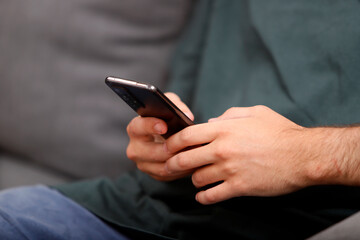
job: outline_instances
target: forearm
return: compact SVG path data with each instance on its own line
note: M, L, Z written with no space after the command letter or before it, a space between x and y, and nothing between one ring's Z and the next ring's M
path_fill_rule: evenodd
M307 146L307 151L309 158L309 162L307 170L308 177L313 184L331 184L354 185L360 185L360 126L353 126L349 127L329 127L308 129L309 135L309 140Z

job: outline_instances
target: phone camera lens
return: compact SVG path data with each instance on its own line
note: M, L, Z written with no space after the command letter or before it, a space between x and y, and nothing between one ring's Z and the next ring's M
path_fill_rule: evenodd
M127 94L123 93L119 96L127 103L128 103L129 106L135 110L136 110L141 107L141 106L138 101L131 96Z
M144 104L133 96L132 96L131 92L127 92L129 91L125 88L120 87L116 88L113 88L113 89L118 95L120 97L132 108L136 111L140 108L145 107Z

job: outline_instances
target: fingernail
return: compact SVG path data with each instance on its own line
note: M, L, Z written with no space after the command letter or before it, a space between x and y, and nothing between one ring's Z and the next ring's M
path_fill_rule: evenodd
M154 129L156 132L156 133L161 134L163 133L163 129L160 123L156 123L158 124L155 124Z
M190 119L194 118L193 117L192 113L188 112L184 112L185 115Z

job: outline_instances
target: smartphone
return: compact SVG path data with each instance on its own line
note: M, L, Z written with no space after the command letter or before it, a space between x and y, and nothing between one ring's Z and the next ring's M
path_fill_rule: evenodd
M165 139L177 132L189 126L194 124L184 113L155 86L130 80L113 77L106 77L105 83L121 98L138 114L143 117L155 117L164 120L168 126L168 130L166 134L162 135Z

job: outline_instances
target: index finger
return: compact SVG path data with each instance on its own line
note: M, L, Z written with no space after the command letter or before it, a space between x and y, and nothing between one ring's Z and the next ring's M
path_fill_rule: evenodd
M213 123L206 123L194 125L187 127L179 132L173 135L165 141L165 145L166 149L171 153L175 153L188 147L206 144L211 142L215 139L218 134L217 127L217 122Z
M129 137L140 137L157 134L162 135L160 134L165 134L167 131L167 124L162 120L157 118L149 117L144 117L138 116L131 120L127 127L127 130Z
M185 103L181 101L180 97L174 93L170 92L168 92L164 94L177 106L187 117L193 121L194 120L194 116L190 109L188 107Z

